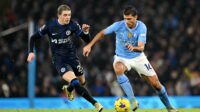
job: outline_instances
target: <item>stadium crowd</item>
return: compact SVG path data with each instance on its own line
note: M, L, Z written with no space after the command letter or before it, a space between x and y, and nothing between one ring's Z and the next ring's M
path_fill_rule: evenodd
M200 22L200 0L186 0L178 1L170 0L166 1L154 0L103 0L99 1L91 0L33 0L21 0L20 2L16 0L0 0L0 32L5 30L27 22L32 19L37 27L41 26L45 21L57 16L56 15L57 6L63 3L68 4L72 10L72 19L77 21L80 23L86 23L91 25L91 30L90 30L92 37L99 31L114 22L123 19L122 10L126 5L133 5L139 10L139 19L143 21L147 26L148 30L147 43L145 50L145 52L159 76L160 80L166 87L169 95L200 95ZM27 97L27 86L28 76L27 67L28 63L26 61L27 56L28 32L27 28L14 33L1 37L0 38L0 97ZM116 81L112 66L115 43L114 34L96 44L89 58L82 57L82 48L86 44L79 39L73 38L77 45L78 54L84 68L87 82L86 86L92 95L97 96L119 96L124 94ZM37 56L36 84L35 89L35 93L37 97L55 97L64 95L61 89L63 82L51 63L51 54L49 47L48 38L43 38L43 41L38 42L36 46ZM155 93L133 70L127 73L130 78L133 85L136 96L154 95Z

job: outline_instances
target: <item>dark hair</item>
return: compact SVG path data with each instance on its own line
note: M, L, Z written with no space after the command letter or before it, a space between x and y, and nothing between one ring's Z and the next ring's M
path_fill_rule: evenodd
M124 15L129 15L136 16L138 13L136 8L134 7L128 6L130 7L126 7L123 12Z
M60 5L57 10L57 14L59 15L63 12L61 11L67 10L71 10L71 8L67 5Z

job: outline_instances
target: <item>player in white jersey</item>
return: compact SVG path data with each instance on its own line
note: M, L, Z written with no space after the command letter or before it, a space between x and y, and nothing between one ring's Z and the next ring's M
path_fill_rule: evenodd
M114 32L116 35L116 42L115 59L113 64L114 70L116 74L118 83L119 83L131 102L133 106L133 112L137 109L139 104L135 97L133 92L132 87L127 76L126 77L125 72L131 70L129 69L133 69L139 73L141 77L142 77L153 87L163 103L166 107L168 111L169 112L178 112L178 110L174 109L172 105L170 104L167 93L164 86L161 84L158 78L156 73L151 65L143 52L145 47L147 30L146 25L142 22L138 20L137 19L137 10L133 7L126 7L123 13L124 20L116 22L109 26L105 29L99 32L89 44L83 48L83 54L84 56L88 56L90 52L93 45L102 38L104 37L104 35L110 34Z

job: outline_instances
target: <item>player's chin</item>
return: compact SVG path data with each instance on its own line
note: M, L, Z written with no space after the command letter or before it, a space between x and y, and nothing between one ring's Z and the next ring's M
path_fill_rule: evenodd
M128 28L129 27L132 27L134 25L131 23L127 23Z
M69 20L68 20L64 22L66 23L64 24L69 24Z

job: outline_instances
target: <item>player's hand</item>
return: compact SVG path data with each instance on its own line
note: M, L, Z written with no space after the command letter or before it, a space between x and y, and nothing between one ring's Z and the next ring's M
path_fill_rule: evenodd
M87 57L89 56L91 50L91 46L90 45L86 45L83 49L83 55Z
M82 26L83 33L84 32L88 33L90 29L90 25L84 24Z
M126 46L127 49L128 47L128 50L133 51L134 50L134 46L130 44L127 43Z
M31 52L32 53L29 53L27 60L29 63L33 61L32 60L35 58L35 54Z

